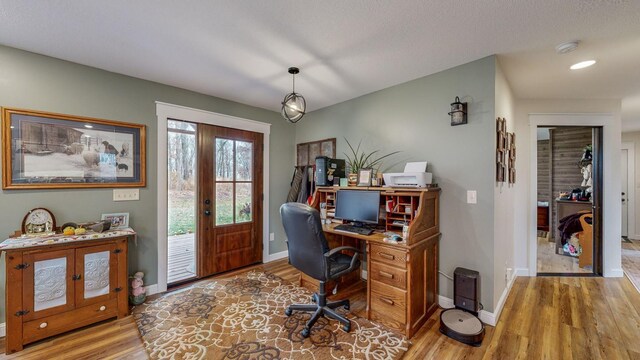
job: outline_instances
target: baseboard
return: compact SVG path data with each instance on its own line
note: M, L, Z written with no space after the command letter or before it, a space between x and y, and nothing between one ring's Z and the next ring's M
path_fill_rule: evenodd
M0 323L0 337L5 337L6 335L6 324L4 323Z
M148 296L153 295L159 293L158 289L158 285L157 284L153 284L151 285L147 285L146 288L146 295Z
M369 279L368 278L368 275L367 270L361 270L361 278L365 280Z
M269 257L265 263L274 261L289 257L288 256L288 250L284 250L286 251L277 252L279 253L270 254Z
M624 272L623 269L612 269L609 274L604 277L622 277L624 276Z
M493 313L485 310L481 310L478 314L479 319L484 323L492 326L496 326L505 303L508 296L515 280L518 276L528 276L528 269L523 268L515 269L515 270L509 282L503 291L503 292ZM452 299L439 295L439 304L441 307L446 309L454 307L454 303Z

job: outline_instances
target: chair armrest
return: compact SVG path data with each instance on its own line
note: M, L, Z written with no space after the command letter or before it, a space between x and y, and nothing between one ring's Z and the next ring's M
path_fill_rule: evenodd
M347 250L353 251L357 253L362 253L362 251L361 250L354 247L348 246L341 246L332 249L324 254L325 257L328 258L340 251Z
M326 273L325 274L326 278L330 278L329 271L329 266L328 262L330 257L339 252L345 250L353 251L356 253L352 257L349 268L337 274L334 274L334 278L340 277L342 275L351 271L355 268L356 263L358 259L358 254L362 253L362 251L354 247L348 246L341 246L332 249L324 254L324 257Z

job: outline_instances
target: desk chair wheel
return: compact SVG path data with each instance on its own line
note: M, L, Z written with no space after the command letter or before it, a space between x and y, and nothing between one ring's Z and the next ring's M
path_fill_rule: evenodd
M347 302L343 307L345 310L350 310L350 303Z
M301 334L304 338L308 338L310 334L310 329L307 327L306 327L301 331Z
M343 330L346 332L350 332L351 326L350 324L347 324L343 326Z
M292 311L288 306L285 311L285 315L287 316L291 316L292 315Z
M318 299L317 301L317 294L315 293L311 296L311 300L313 303L317 303Z

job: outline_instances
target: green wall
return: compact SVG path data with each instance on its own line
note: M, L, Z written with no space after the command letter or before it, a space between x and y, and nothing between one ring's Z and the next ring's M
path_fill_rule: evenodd
M131 217L130 224L139 234L137 247L130 243L129 271L145 271L145 284L156 284L157 278L156 194L158 190L154 180L157 170L157 122L155 101L159 101L216 112L273 124L271 128L270 167L270 197L271 201L269 231L275 233L275 241L270 243L270 254L286 250L278 209L286 197L292 172L295 132L295 128L282 119L278 113L192 92L169 86L130 77L11 48L0 46L0 106L21 108L115 120L147 125L147 187L140 189L140 201L112 202L112 189L34 190L0 191L0 237L4 238L19 228L24 215L32 208L42 206L51 210L60 224L70 221L81 222L99 219L102 213L129 212ZM0 262L0 298L4 300L5 272L4 257ZM4 322L4 304L0 309L0 322Z
M344 158L347 147L344 137L353 145L362 139L365 150L380 149L382 153L398 150L403 152L383 165L393 171L402 171L406 161L429 161L429 170L442 189L440 207L440 270L451 276L457 266L478 270L481 274L481 297L486 311L493 311L494 243L494 219L495 89L496 57L492 56L366 95L310 113L297 124L296 143L333 137L337 138L337 158ZM456 95L468 104L468 124L452 127L447 112ZM452 282L445 277L439 276L440 295L453 298ZM466 190L477 190L478 203L474 205L466 204Z

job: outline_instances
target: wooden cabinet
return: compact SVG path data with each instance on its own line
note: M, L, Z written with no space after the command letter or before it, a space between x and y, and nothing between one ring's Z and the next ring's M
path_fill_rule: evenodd
M359 188L350 187L348 189L364 189L381 191L381 206L388 211L382 217L380 226L387 230L400 233L405 222L410 226L406 240L396 244L386 242L382 229L370 235L348 234L333 231L334 224L322 226L330 246L351 245L349 241L365 241L367 250L367 305L366 312L368 318L400 331L411 338L438 308L438 244L440 236L439 227L439 188L427 189ZM320 202L328 202L332 195L341 188L334 187L318 188L312 206L318 208ZM302 283L315 291L318 282L310 281L303 276ZM389 201L394 204L387 208ZM394 223L395 220L403 224Z
M440 234L438 233L425 240L417 242L414 246L402 246L380 243L372 241L368 242L368 249L369 259L368 268L367 317L402 332L409 338L413 336L430 316L438 309L438 279L437 272L438 242Z
M7 327L6 352L11 353L22 350L24 345L54 335L110 318L127 316L129 311L127 300L127 236L63 243L55 245L47 244L31 247L6 249L6 321Z

